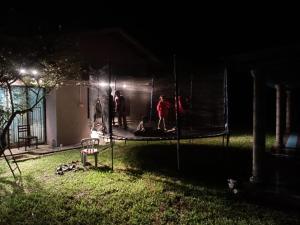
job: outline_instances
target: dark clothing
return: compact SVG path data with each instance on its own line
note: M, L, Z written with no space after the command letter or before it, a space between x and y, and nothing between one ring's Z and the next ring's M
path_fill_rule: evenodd
M110 104L111 109L110 107L110 113L111 117L112 125L115 125L114 116L115 118L115 105L114 98L111 94L110 97L110 102L111 106Z
M127 128L126 113L126 109L125 100L124 96L120 95L115 97L115 107L118 118L118 122L119 126L124 126L125 130Z
M102 116L102 109L101 105L100 100L97 100L95 108L94 118L94 122L95 122L97 118L101 118Z

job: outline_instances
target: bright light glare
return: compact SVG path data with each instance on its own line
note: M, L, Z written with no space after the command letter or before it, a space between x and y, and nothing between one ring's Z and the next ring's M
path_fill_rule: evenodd
M100 82L100 86L103 87L107 86L108 84L104 82Z
M97 132L96 131L92 131L91 134L91 138L99 138L99 136Z
M107 86L113 87L113 85L111 82L110 84L102 81L101 83L100 81L99 85L102 87L109 87Z
M37 75L38 74L37 70L33 70L31 71L33 75Z
M128 86L125 84L123 84L123 88L126 88Z
M27 73L26 72L26 70L24 69L20 69L20 73L23 74Z

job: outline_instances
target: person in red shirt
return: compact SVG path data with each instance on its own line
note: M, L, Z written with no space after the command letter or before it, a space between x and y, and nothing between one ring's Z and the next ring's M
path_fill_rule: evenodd
M183 109L183 104L182 97L180 96L178 96L178 110L179 116L182 116L185 112L184 107ZM177 110L176 97L175 95L175 110Z
M163 130L166 130L165 121L165 119L168 114L170 106L170 104L169 102L165 100L163 94L162 96L161 94L160 99L158 103L156 108L158 115L159 119L158 124L158 129L162 128L161 127L161 122L163 125Z

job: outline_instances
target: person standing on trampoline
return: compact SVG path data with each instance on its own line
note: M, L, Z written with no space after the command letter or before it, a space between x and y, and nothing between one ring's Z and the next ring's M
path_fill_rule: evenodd
M160 99L158 103L156 108L158 115L159 119L158 124L158 129L161 129L161 122L163 125L163 130L166 131L165 119L168 114L170 106L169 102L165 100L163 94L162 96L161 94Z
M116 97L115 98L115 108L116 112L118 115L118 125L124 127L124 129L127 129L126 112L125 99L123 95L122 96L120 92L118 89L115 93Z

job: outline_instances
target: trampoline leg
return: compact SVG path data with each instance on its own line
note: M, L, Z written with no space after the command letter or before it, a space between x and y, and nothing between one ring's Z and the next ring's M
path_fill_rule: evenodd
M225 145L223 144L225 144L224 140L225 142L225 135L222 135L222 145L224 149Z
M228 149L229 145L229 143L230 135L228 134L225 136L227 137L226 144L226 149Z

